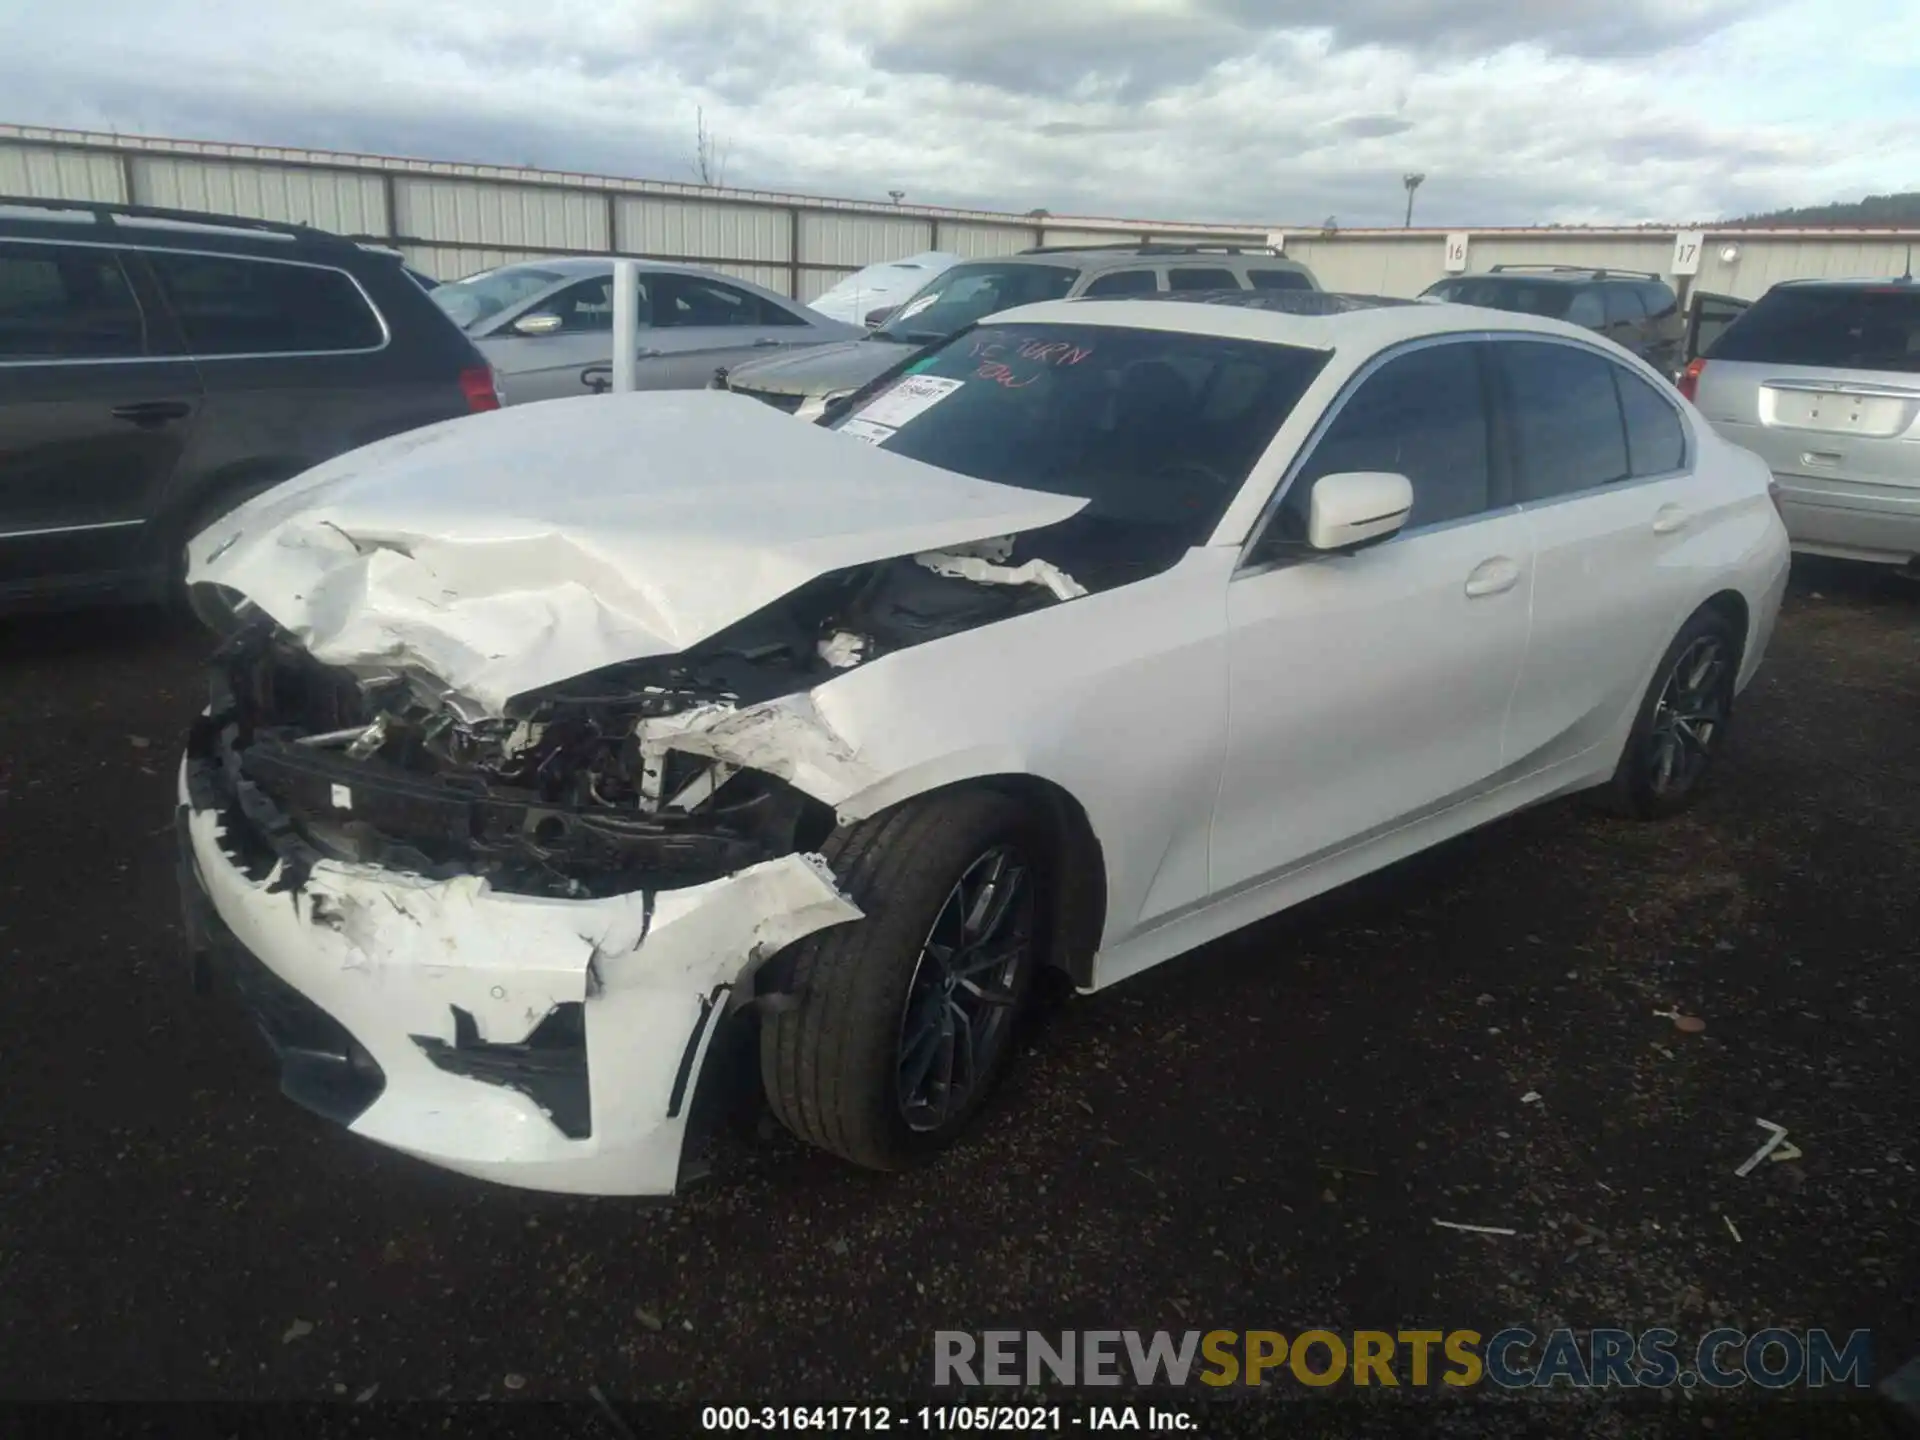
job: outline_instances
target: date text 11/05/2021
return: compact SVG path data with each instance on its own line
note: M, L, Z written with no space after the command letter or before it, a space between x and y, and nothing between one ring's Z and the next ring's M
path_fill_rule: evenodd
M699 1424L703 1431L745 1433L816 1431L851 1433L936 1434L967 1432L1016 1433L1055 1435L1075 1430L1191 1433L1199 1431L1198 1419L1184 1411L1163 1406L1118 1404L1114 1405L1038 1406L956 1405L905 1407L883 1405L745 1406L703 1406Z

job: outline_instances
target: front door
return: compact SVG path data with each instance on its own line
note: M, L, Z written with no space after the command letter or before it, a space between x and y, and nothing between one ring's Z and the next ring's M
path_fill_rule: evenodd
M1305 864L1485 790L1502 767L1502 727L1527 647L1533 574L1527 522L1507 500L1493 464L1482 344L1450 340L1402 350L1360 381L1306 458L1228 592L1230 679L1228 753L1212 831L1211 890L1219 896ZM1392 540L1347 556L1301 552L1311 481L1348 470L1407 474L1416 495L1407 529Z
M0 241L0 593L119 580L153 557L147 526L190 436L202 399L197 368L182 356L167 316L137 293L120 254L106 246Z

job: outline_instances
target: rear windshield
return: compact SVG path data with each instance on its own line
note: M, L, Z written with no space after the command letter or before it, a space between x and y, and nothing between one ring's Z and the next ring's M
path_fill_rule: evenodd
M885 338L921 343L943 339L992 314L1018 306L1063 298L1080 274L1073 268L1036 264L972 263L958 265L942 273L905 302L875 333Z
M1716 339L1706 352L1706 359L1920 373L1920 288L1795 286L1771 289Z
M1132 328L1037 324L1013 327L983 326L953 339L831 425L852 437L963 475L1090 500L1084 516L1129 530L1153 532L1182 547L1204 542L1291 410L1327 360L1326 352L1268 343Z
M1572 285L1485 277L1464 277L1439 281L1423 294L1452 302L1558 319L1564 317L1577 291Z

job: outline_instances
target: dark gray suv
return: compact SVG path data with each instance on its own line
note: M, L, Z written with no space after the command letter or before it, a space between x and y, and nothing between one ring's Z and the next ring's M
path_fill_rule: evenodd
M1561 265L1495 265L1489 272L1446 277L1421 293L1425 297L1562 320L1605 336L1669 376L1676 376L1684 363L1685 324L1674 289L1653 273L1562 266Z
M498 406L494 377L482 357L404 267L398 254L301 226L149 208L0 197L0 612L109 600L148 600L179 594L184 542L241 501L330 457L400 431ZM214 597L194 597L204 620L221 620Z

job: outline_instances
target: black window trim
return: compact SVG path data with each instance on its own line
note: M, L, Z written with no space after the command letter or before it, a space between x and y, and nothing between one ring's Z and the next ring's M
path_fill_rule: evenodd
M1695 434L1684 410L1663 392L1670 385L1656 374L1652 380L1593 345L1555 334L1504 331L1486 337L1496 343L1548 343L1593 354L1616 371L1625 370L1644 383L1673 411L1682 429L1683 451L1679 468L1643 476L1629 474L1625 477L1537 499L1513 501L1516 510L1526 512L1669 480L1695 471L1698 452ZM1493 367L1491 397L1496 408L1495 422L1515 470L1511 495L1518 497L1518 468L1522 461L1508 396L1497 365ZM1616 405L1621 417L1623 445L1631 471L1632 449L1618 375L1611 375Z
M62 245L140 254L183 254L251 263L291 266L337 273L349 281L377 322L381 336L379 345L343 349L259 351L255 352L202 354L183 342L181 352L172 355L44 360L0 360L0 367L151 364L189 360L199 363L224 361L297 358L319 358L376 354L390 347L393 332L379 306L354 274L337 266L310 261L186 247L145 245L134 243L0 235L0 243ZM179 329L177 317L169 317Z
M1379 351L1350 376L1323 412L1282 475L1241 546L1230 581L1250 578L1301 563L1305 556L1254 561L1250 559L1279 512L1298 474L1303 471L1343 409L1366 381L1392 361L1416 351L1452 344L1477 344L1496 338L1496 332L1474 331L1421 336ZM1491 493L1489 507L1479 513L1402 529L1383 544L1395 543L1407 536L1424 535L1519 513L1509 463L1512 452L1505 430L1504 405L1487 354L1478 358L1484 395L1488 408L1488 456Z

